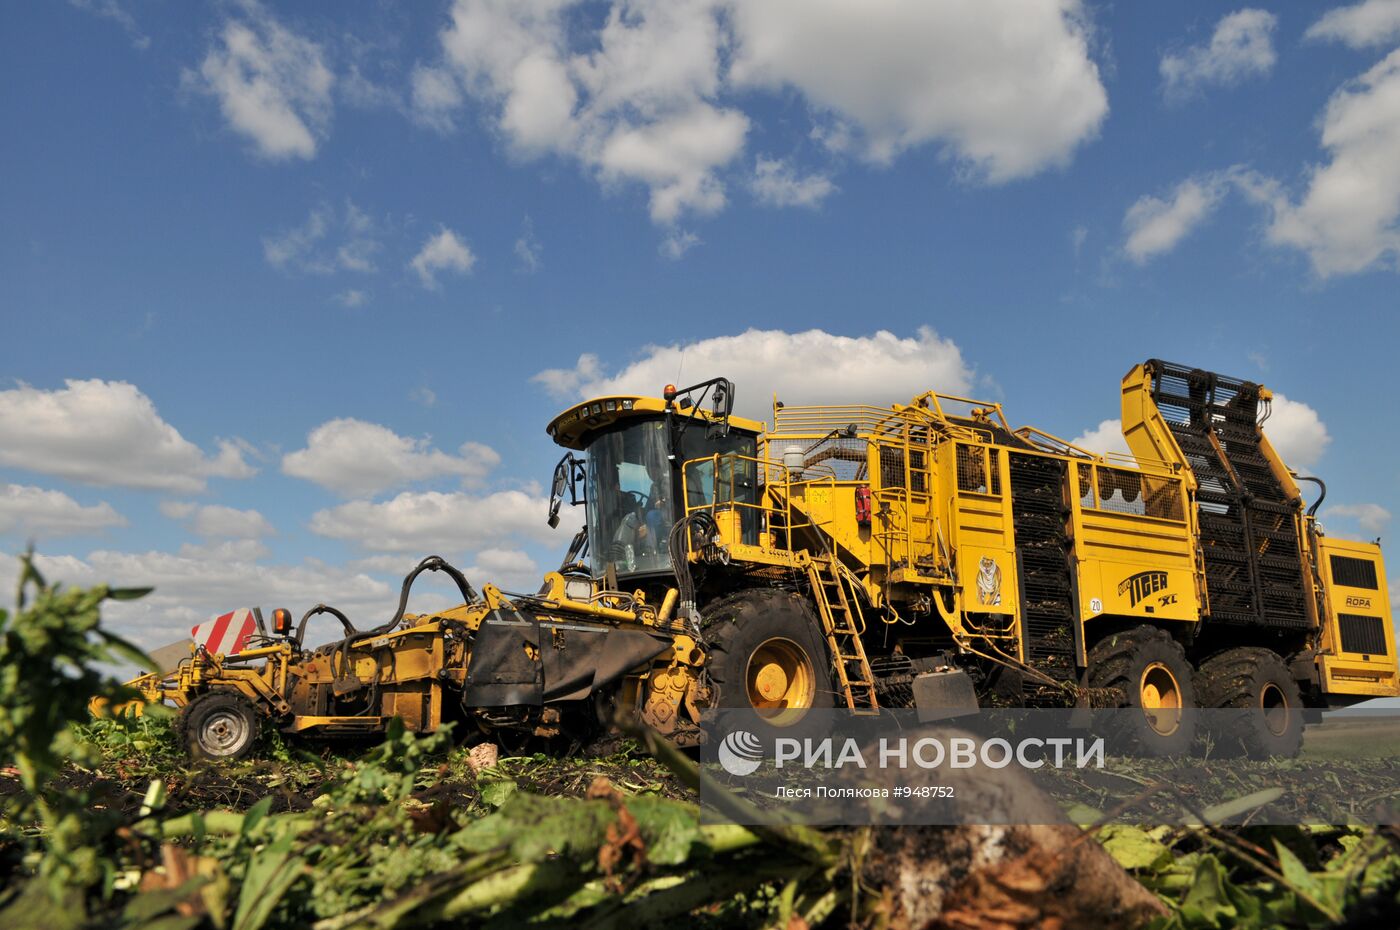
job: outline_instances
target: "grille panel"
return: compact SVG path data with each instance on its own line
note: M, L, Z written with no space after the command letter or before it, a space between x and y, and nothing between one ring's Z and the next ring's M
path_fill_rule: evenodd
M1333 581L1339 585L1374 590L1378 589L1376 566L1374 561L1337 555L1333 553L1330 557L1330 562Z
M1377 655L1387 655L1384 633L1383 620L1378 617L1343 613L1338 615L1343 652Z

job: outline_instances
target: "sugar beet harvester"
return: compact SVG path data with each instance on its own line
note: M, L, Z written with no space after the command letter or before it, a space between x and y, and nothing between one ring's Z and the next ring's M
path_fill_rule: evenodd
M1379 546L1324 536L1296 482L1263 430L1272 394L1254 383L1154 360L1134 367L1122 381L1122 427L1133 456L1096 455L1031 427L1011 430L999 405L929 392L902 406L775 407L773 428L731 414L735 388L722 378L652 397L604 396L570 408L548 425L549 436L568 451L555 470L549 520L556 524L565 497L584 508L586 521L561 565L534 594L509 594L487 584L478 594L458 571L432 556L407 577L397 611L387 623L362 631L332 607L313 607L295 630L285 609L253 647L228 657L197 648L170 673L137 679L147 699L179 705L181 732L195 755L232 759L250 752L260 725L308 735L376 734L398 716L410 731L431 731L447 720L502 741L597 732L626 713L683 745L697 744L712 707L753 707L773 729L793 726L813 708L846 707L857 714L910 705L931 716L968 711L979 702L1140 708L1128 738L1145 754L1177 754L1193 739L1193 706L1246 710L1232 738L1251 753L1294 754L1307 710L1400 693L1386 579ZM446 571L461 589L462 605L426 616L405 613L412 581L424 570ZM344 637L312 651L301 642L307 619L319 612L339 618Z

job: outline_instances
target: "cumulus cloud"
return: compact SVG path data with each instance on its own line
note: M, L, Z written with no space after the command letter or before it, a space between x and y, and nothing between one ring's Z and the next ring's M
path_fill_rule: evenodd
M738 0L731 8L735 46L731 77L740 86L796 89L820 112L828 113L838 126L822 131L824 139L854 146L874 161L887 162L905 149L933 143L970 174L995 184L1030 175L1068 162L1077 148L1096 135L1108 109L1106 93L1091 57L1083 9L1077 0L1031 3L1014 0L985 0L975 3L930 3L925 0L888 0L875 7L836 0ZM840 66L857 60L861 67Z
M96 380L67 380L63 389L45 390L22 384L12 390L0 391L0 465L53 475L93 485L189 492L203 490L209 477L247 478L256 472L245 460L238 441L220 440L217 454L207 455L160 417L152 401L131 383Z
M491 583L504 590L520 593L533 593L539 589L544 574L539 565L525 552L519 549L485 548L476 553L473 563L464 572L477 587L484 583Z
M255 539L276 534L274 527L261 513L253 509L243 510L220 505L197 506L189 502L173 501L163 501L159 508L162 514L172 519L186 521L195 533L206 538L229 539Z
M446 271L464 275L471 273L477 259L469 247L450 229L442 226L438 233L428 239L410 263L410 267L417 273L424 287L435 290L438 286L437 272Z
M226 21L198 70L184 73L185 83L218 99L224 117L232 129L250 139L259 155L271 159L312 158L328 131L333 109L332 92L334 80L321 46L286 28L261 6L249 1Z
M737 394L736 412L758 419L768 419L773 391L785 404L872 403L907 402L911 397L931 389L964 394L973 382L973 375L956 344L937 335L931 328L921 327L915 337L899 337L885 330L861 337L840 336L816 329L798 333L752 329L736 336L716 337L686 344L645 347L640 357L609 376L595 355L583 355L573 369L546 369L532 379L560 398L633 393L655 396L684 369L688 383L723 374L736 384Z
M1122 432L1122 423L1119 418L1102 420L1095 428L1087 430L1070 440L1071 443L1089 451L1101 454L1115 453L1128 456L1132 455Z
M372 272L376 270L373 259L381 247L373 220L348 199L341 211L325 205L312 209L304 223L263 239L264 257L275 268L314 274L329 274L339 271Z
M499 463L499 455L487 446L473 442L463 443L455 456L432 447L430 440L403 437L384 426L350 418L340 418L321 424L308 435L306 448L287 454L282 461L282 471L286 474L312 481L344 496L368 495L417 481L446 476L459 477L465 484L478 482Z
M1304 469L1315 466L1331 441L1330 434L1316 410L1304 403L1292 400L1279 393L1274 394L1271 413L1263 428L1272 445L1289 467L1296 469Z
M62 492L24 485L6 484L0 487L0 536L9 534L41 538L93 534L109 528L127 525L127 520L105 501L87 507Z
M1363 503L1361 504L1335 505L1324 508L1321 515L1324 520L1338 518L1354 520L1364 533L1371 537L1379 537L1385 532L1392 515L1386 508L1374 503Z
M508 544L521 538L548 542L562 537L546 526L547 499L511 489L480 496L459 492L403 492L383 502L352 501L314 513L309 524L313 532L325 537L346 541L368 551L418 553L437 551L452 553Z
M1245 179L1243 185L1249 197L1267 206L1273 215L1265 235L1272 244L1298 249L1307 255L1316 274L1321 278L1379 268L1396 268L1400 251L1400 133L1400 48L1360 76L1342 87L1331 98L1321 119L1321 141L1331 160L1311 168L1306 192L1296 203L1276 180L1256 176Z
M1217 24L1208 43L1163 55L1159 66L1164 92L1171 100L1184 98L1208 85L1233 86L1251 77L1266 75L1271 71L1277 59L1271 40L1277 25L1277 17L1267 11L1256 9L1243 9L1223 17Z
M288 607L296 615L323 601L343 610L361 628L390 619L396 603L398 588L365 573L312 560L296 565L262 563L265 550L253 540L243 540L211 546L188 546L177 552L158 551L132 552L97 550L84 557L73 555L37 556L37 566L49 580L75 585L155 586L154 592L141 600L109 603L103 607L104 625L150 649L188 636L191 626L234 608L260 606L267 616L274 607ZM14 578L18 570L15 558L0 553L0 576Z
M1356 4L1331 10L1310 26L1305 35L1307 39L1340 41L1354 48L1367 48L1387 44L1400 38L1400 0L1367 0Z
M553 155L574 159L606 186L641 185L648 191L651 218L665 226L722 209L727 201L724 173L744 151L752 121L732 97L758 89L800 92L815 114L815 131L827 144L883 163L920 144L936 144L967 173L997 183L1066 163L1078 146L1095 135L1107 111L1107 96L1089 54L1088 32L1080 0L988 0L975 4L932 4L917 0L884 0L877 10L836 0L618 0L601 20L572 0L457 0L441 37L442 59L414 77L420 119L446 126L454 117L458 89L488 107L490 121L512 152L525 159ZM829 193L819 176L785 175L776 167L759 171L760 189L807 206ZM833 67L833 62L861 60L861 68Z
M526 158L552 154L575 158L606 185L641 183L651 192L651 216L659 223L673 223L684 211L713 212L725 204L723 186L714 173L741 151L749 122L739 110L719 106L721 32L716 8L707 0L641 0L613 5L599 27L570 19L569 3L558 0L457 0L441 39L443 62L472 97L490 107L494 125L513 151ZM440 115L450 109L450 92L435 95L426 112ZM579 51L570 50L570 36L586 34Z
M1224 174L1209 174L1181 181L1166 200L1145 194L1127 209L1123 222L1125 234L1124 252L1137 264L1145 264L1149 259L1172 250L1184 238L1208 218L1228 190Z
M817 173L801 175L786 161L779 159L770 159L759 156L756 162L755 173L749 185L759 202L769 206L782 207L794 206L814 208L837 189L829 177Z

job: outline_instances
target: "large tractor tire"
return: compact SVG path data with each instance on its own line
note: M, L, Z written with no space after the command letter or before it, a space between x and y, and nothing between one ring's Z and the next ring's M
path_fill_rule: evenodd
M178 735L192 758L222 761L234 761L244 758L252 751L259 732L259 717L253 705L243 696L225 691L215 691L201 695L182 709L177 719Z
M1163 630L1146 625L1108 636L1093 646L1088 655L1087 683L1091 688L1117 690L1122 696L1118 707L1140 711L1136 713L1110 712L1107 735L1113 750L1139 756L1160 757L1183 755L1190 750L1196 734L1196 700L1191 667L1180 644Z
M1222 652L1204 661L1195 675L1196 690L1202 707L1221 709L1207 715L1214 752L1227 756L1244 754L1256 758L1296 756L1301 748L1303 732L1303 703L1300 689L1281 656L1269 649L1242 647Z
M754 590L724 598L706 609L702 621L709 656L706 667L713 690L712 707L752 709L770 736L791 734L805 720L811 724L809 711L836 706L830 662L819 620L801 596L776 590Z

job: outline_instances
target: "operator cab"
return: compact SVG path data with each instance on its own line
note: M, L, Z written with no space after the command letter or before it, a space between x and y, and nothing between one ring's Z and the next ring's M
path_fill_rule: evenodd
M589 400L560 414L546 428L553 441L570 450L555 468L549 516L551 526L556 525L566 489L573 504L585 506L589 571L595 579L604 577L610 566L618 578L633 582L673 575L669 543L672 527L691 510L714 503L716 464L723 474L721 495L738 503L758 503L756 457L763 424L731 415L735 389L727 379L717 378L681 390L667 384L663 398L612 396ZM757 542L757 523L746 519L744 534Z

